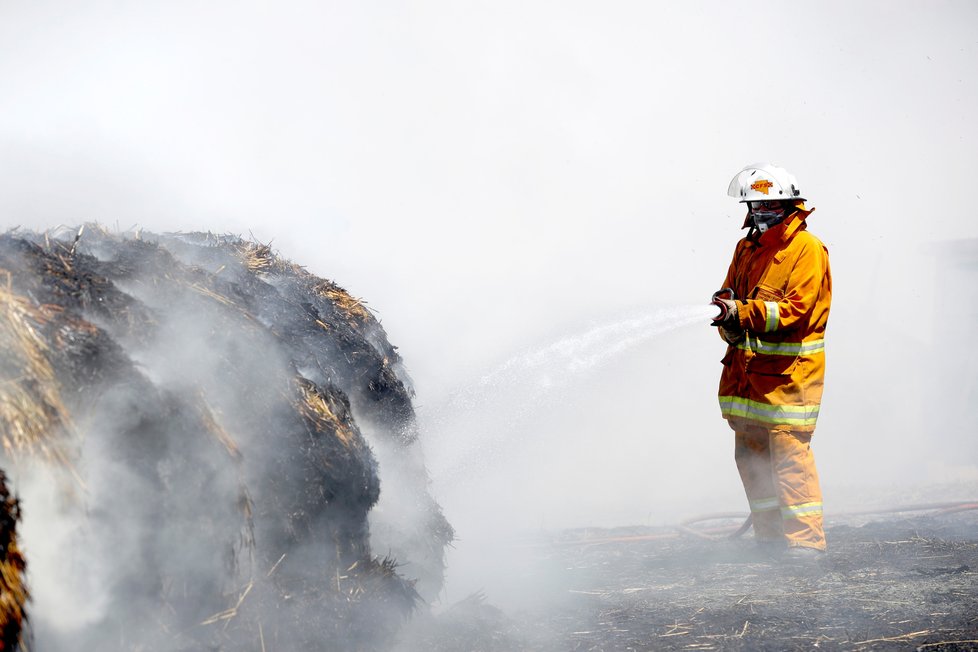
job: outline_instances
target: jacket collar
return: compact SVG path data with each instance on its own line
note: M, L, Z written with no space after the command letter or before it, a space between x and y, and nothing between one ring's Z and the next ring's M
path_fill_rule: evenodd
M790 241L798 231L807 230L807 224L806 219L815 209L801 209L799 208L785 220L779 224L761 234L757 241L760 246L775 246L782 245Z

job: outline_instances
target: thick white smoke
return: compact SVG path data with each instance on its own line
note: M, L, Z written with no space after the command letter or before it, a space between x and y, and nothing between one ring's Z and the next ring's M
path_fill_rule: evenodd
M804 2L758 11L733 3L446 2L355 5L292 1L276 3L6 3L0 7L0 222L43 227L92 219L155 229L253 233L319 274L340 278L376 309L416 381L421 415L434 414L451 396L534 343L636 306L695 304L717 290L740 232L743 211L724 193L729 178L746 163L769 158L796 174L813 207L810 229L828 245L836 284L827 340L826 393L814 442L828 510L856 501L867 486L906 494L906 482L974 477L974 368L965 343L973 323L973 261L953 243L978 239L971 188L978 163L978 6L972 2ZM558 446L529 452L510 444L511 464L471 492L441 497L469 520L602 524L669 521L708 507L743 508L727 427L719 418L714 395L723 345L705 325L678 330L641 344L562 392L529 429ZM465 445L450 439L429 455L448 458Z
M342 289L280 259L259 244L207 235L133 238L92 228L78 241L60 241L49 234L5 234L0 240L0 266L10 277L9 293L37 309L32 321L17 326L40 344L32 353L5 329L4 400L23 383L30 398L40 380L15 364L18 355L42 356L54 375L45 381L58 389L61 427L36 428L32 440L56 442L66 465L25 450L6 463L24 503L23 541L29 561L31 644L45 650L241 648L262 644L290 649L374 647L388 641L423 593L436 593L442 582L443 550L452 533L428 491L426 470L411 439L417 436L410 396L396 374L397 355L373 317ZM383 548L372 553L368 515L382 488L371 440L384 450L389 510L373 516ZM7 410L4 427L19 426Z

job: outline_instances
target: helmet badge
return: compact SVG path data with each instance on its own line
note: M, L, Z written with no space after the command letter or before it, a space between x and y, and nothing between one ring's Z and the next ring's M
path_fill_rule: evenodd
M751 184L750 188L755 191L762 193L765 195L769 195L769 190L774 184L770 181L761 179Z

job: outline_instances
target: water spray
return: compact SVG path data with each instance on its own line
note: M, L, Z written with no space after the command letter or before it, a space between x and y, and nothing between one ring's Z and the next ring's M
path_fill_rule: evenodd
M546 407L559 404L562 393L625 353L664 334L692 324L707 322L715 316L716 306L699 304L652 309L627 318L605 322L513 356L475 381L458 389L447 402L428 415L427 431L429 469L436 480L443 482L472 477L503 450L513 450L509 443L520 434L523 422ZM463 439L456 435L463 432L467 434Z

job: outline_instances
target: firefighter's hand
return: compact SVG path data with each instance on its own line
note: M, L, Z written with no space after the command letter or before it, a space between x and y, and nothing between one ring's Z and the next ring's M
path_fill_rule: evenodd
M719 322L718 325L731 330L740 330L740 322L737 302L734 300L716 297L713 301L724 306L724 313L722 321Z
M719 330L721 337L729 344L735 346L745 339L745 334L743 330L738 328L730 329L720 325Z

